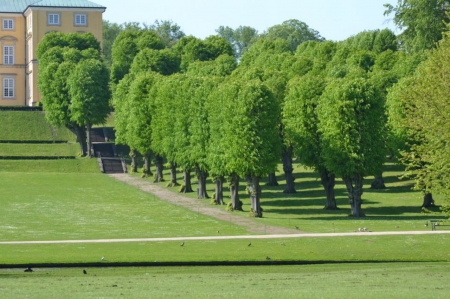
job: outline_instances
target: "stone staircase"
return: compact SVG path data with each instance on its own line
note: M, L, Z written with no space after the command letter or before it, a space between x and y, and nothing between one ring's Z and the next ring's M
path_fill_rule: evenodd
M126 173L127 169L125 161L122 157L118 157L114 143L108 141L107 131L102 128L92 128L91 131L91 137L94 153L97 158L100 170L104 173Z

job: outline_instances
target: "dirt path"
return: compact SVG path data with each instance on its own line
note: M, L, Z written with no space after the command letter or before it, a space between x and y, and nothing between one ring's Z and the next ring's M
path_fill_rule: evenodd
M214 207L203 201L184 196L168 190L143 179L126 174L109 174L109 176L125 183L136 187L143 191L154 194L160 199L196 212L225 221L230 221L235 224L246 228L248 232L259 234L299 234L298 230L279 227L266 225L257 223L255 219L247 218L225 211L224 208L220 208Z

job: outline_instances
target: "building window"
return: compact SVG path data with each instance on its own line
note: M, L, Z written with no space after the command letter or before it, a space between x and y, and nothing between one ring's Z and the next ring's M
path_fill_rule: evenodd
M15 96L14 87L15 83L15 79L11 78L4 78L3 81L3 98L14 98Z
M3 63L6 65L10 65L14 64L14 46L4 46L3 49L4 58Z
M75 26L86 26L87 24L87 15L85 14L75 14L74 16L74 20Z
M58 14L48 14L48 25L60 25L60 15Z
M13 30L14 28L14 20L12 19L3 19L3 29L6 30Z

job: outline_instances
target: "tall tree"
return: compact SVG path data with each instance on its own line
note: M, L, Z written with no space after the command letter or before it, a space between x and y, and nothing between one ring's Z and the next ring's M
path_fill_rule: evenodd
M106 69L100 66L103 62L100 55L100 44L91 33L80 34L76 33L61 33L53 32L47 34L38 46L37 55L40 62L40 70L38 78L38 87L42 95L42 100L47 120L55 126L65 126L76 134L79 143L82 155L90 154L88 150L86 138L86 120L91 124L102 123L106 117L103 107L109 96L108 88L104 84L104 75L107 74ZM78 74L86 74L86 81L82 76L77 78L82 82L75 82L69 79L76 70ZM79 89L83 83L87 89L85 94L80 94ZM92 105L93 111L87 111L82 107ZM105 92L101 96L95 89L97 83L98 91ZM84 64L85 59L90 63Z
M326 168L333 173L343 178L347 189L353 216L358 217L365 216L361 208L362 201L361 196L363 192L363 177L369 175L373 175L381 169L385 157L384 138L384 103L378 89L356 73L356 77L348 76L343 79L336 79L327 86L319 102L318 110L319 120L319 129L323 137L323 146L322 154Z
M295 51L300 44L307 41L315 40L320 41L326 40L322 37L321 37L319 32L311 28L305 23L294 19L289 20L285 21L281 24L270 27L264 34L264 36L270 39L276 39L280 38L287 41L291 50Z
M258 31L252 27L246 26L240 26L235 29L233 29L227 26L220 26L216 31L218 35L226 39L233 47L236 59L239 60L246 51L250 48L252 44L258 40L259 36Z
M79 126L86 127L87 137L87 156L90 158L93 152L91 137L91 129L92 125L105 123L110 110L109 72L103 62L98 59L87 59L79 62L69 77L67 82L69 89L69 94L71 99L70 110L71 115L70 117L72 121L76 122Z
M446 25L450 20L448 14L450 7L450 0L398 0L397 5L385 4L386 10L384 14L389 15L393 14L393 20L395 24L402 32L399 36L402 48L409 52L420 52L424 50L434 48L437 41L441 40L443 36L443 32L446 31Z

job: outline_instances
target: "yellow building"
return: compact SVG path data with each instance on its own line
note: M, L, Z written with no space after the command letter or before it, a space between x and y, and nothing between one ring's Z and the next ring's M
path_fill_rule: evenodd
M0 0L0 40L1 44L0 83L1 89L0 106L32 106L41 100L37 87L38 62L35 54L38 44L46 33L54 31L63 32L90 32L102 43L102 14L106 8L93 2L82 0Z

